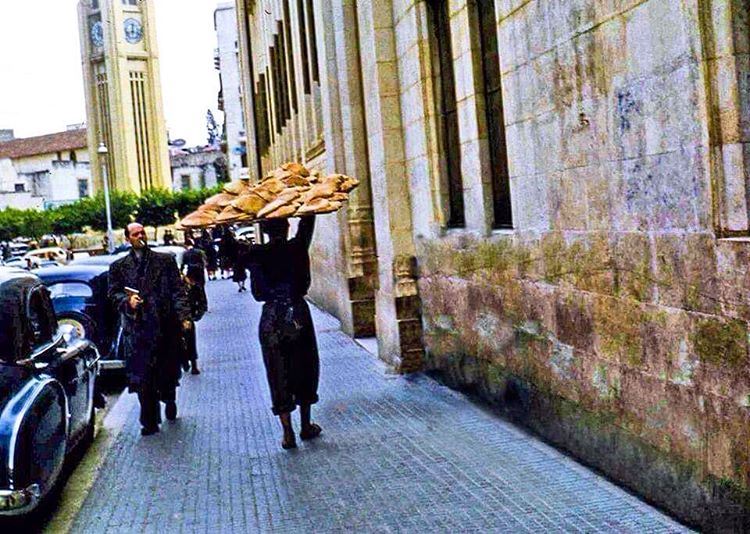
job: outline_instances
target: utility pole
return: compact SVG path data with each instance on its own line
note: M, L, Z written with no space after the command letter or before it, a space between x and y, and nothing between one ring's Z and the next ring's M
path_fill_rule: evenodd
M101 161L104 193L106 213L107 229L108 253L113 255L114 249L113 232L111 215L111 211L109 189L107 170L107 158L108 150L104 142L100 142L97 152Z

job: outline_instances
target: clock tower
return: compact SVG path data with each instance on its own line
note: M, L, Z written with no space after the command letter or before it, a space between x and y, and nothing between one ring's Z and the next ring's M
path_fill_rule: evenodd
M154 0L79 0L79 26L88 122L88 139L94 184L97 191L102 187L102 163L106 163L110 188L138 193L151 188L170 188L171 180L166 126L163 117L159 62L155 25ZM106 146L109 153L100 156L96 151L102 141Z

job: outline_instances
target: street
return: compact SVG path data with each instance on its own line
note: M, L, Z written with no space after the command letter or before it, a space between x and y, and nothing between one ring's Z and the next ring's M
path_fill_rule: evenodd
M239 294L229 280L208 283L210 311L197 329L203 374L183 377L178 400L179 420L163 424L161 434L141 438L136 396L125 394L113 410L118 426L97 476L72 524L71 532L496 532L500 531L679 532L686 529L609 482L467 399L422 375L405 376L389 374L379 361L339 330L337 320L313 308L321 356L321 402L313 408L313 417L325 429L319 440L299 443L299 449L285 452L280 446L280 428L272 413L256 331L261 307L247 293Z

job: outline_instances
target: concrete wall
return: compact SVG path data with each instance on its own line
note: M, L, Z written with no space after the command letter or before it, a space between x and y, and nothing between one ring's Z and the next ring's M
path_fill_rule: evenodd
M57 160L57 154L44 154L14 159L5 159L0 165L0 189L2 196L0 207L10 206L21 209L47 207L72 202L79 199L78 179L87 180L89 195L93 192L90 164L88 160L88 151L84 149L75 150L76 162L71 160L69 151L60 152L61 159ZM47 173L34 195L32 181L35 173ZM26 192L14 193L15 184L23 184Z
M218 44L226 134L228 165L232 181L240 179L243 167L241 155L237 151L246 149L245 144L240 142L240 138L245 136L245 129L241 98L240 75L238 53L238 30L236 12L232 4L225 4L218 7L215 13L215 22Z

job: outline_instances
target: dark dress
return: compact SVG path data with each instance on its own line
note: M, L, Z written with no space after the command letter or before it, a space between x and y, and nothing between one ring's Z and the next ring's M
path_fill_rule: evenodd
M314 217L306 217L301 220L297 234L293 239L277 244L254 245L247 248L246 257L240 257L240 263L247 265L250 271L252 293L255 299L264 303L259 328L260 341L272 400L272 412L277 415L294 411L296 405L308 405L318 402L319 360L315 332L308 304L304 298L310 286L310 261L308 252L314 228Z
M202 319L208 308L208 304L204 286L196 283L186 283L188 300L190 305L191 319L194 323ZM198 360L195 325L191 329L185 333L186 350L187 361L194 362Z
M187 274L192 280L196 281L202 285L205 285L205 271L207 263L206 255L200 248L193 247L186 251L183 256L183 265Z
M109 298L123 315L123 346L129 389L138 393L141 404L141 422L143 426L152 426L160 422L159 399L166 401L173 400L181 373L181 362L184 357L184 348L181 322L190 319L190 311L184 286L176 262L172 256L151 251L147 247L139 260L134 251L113 263L109 271ZM137 289L144 303L134 312L128 307L128 296L124 287Z

